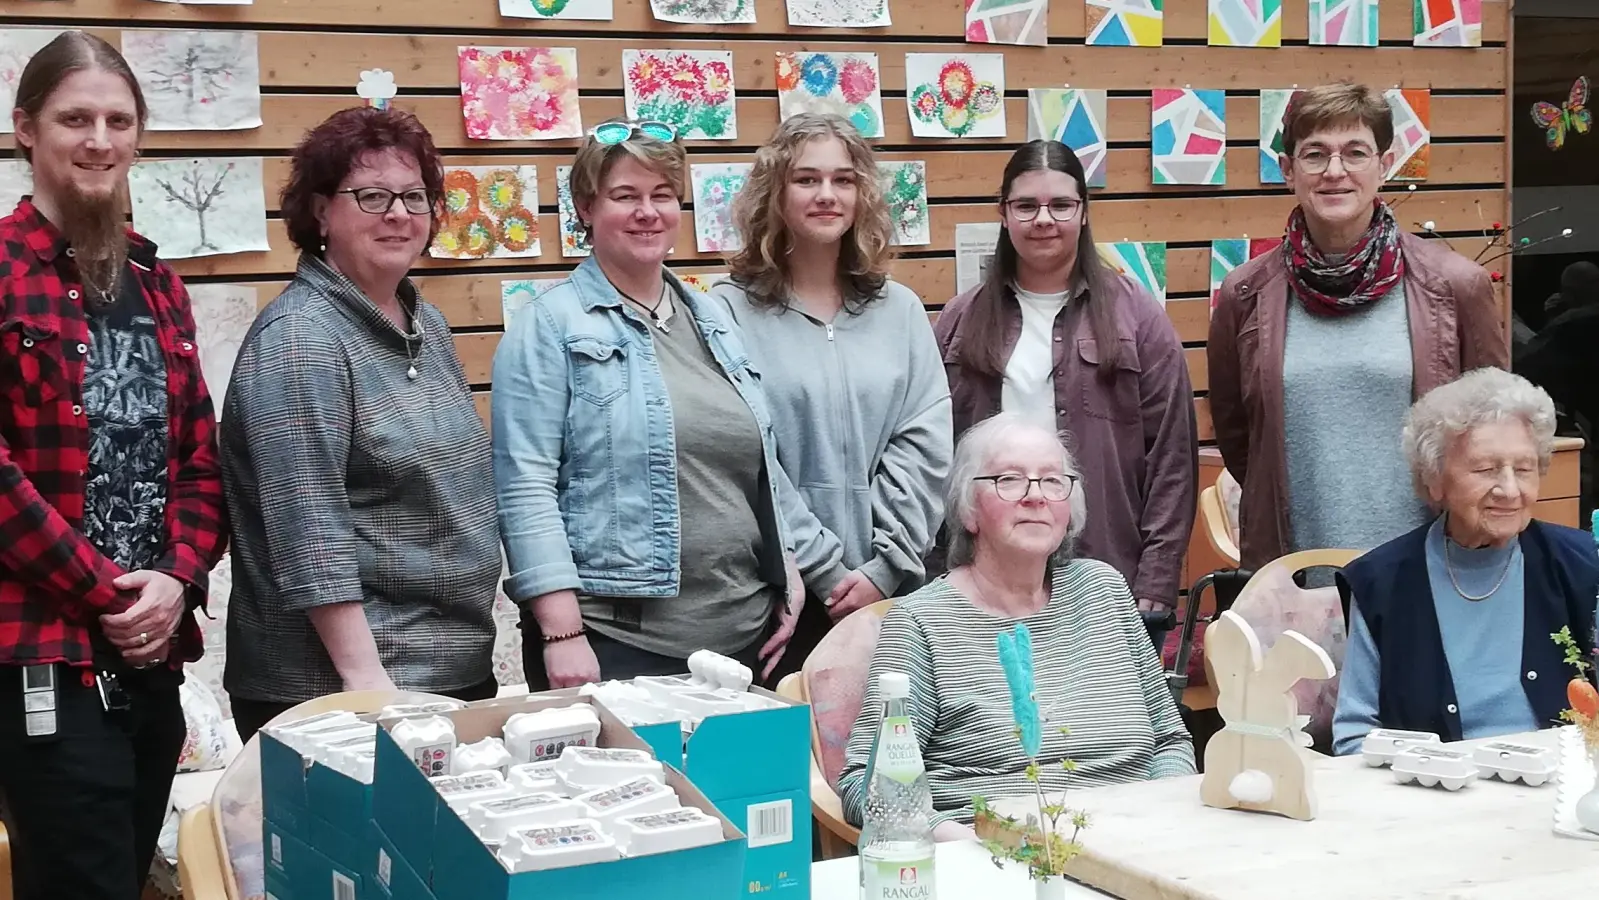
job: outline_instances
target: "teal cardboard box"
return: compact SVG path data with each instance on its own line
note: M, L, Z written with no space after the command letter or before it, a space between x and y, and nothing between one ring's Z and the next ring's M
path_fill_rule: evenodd
M307 817L317 817L348 835L365 834L372 818L371 787L321 764L313 763L266 731L261 731L259 741L261 765L263 815L303 840L309 840L311 825ZM372 721L374 717L360 717L365 721Z
M374 824L371 830L372 841L375 845L375 865L366 885L375 893L369 896L369 900L436 900L426 881L400 856L387 836Z
M293 878L312 863L310 846L290 828L279 822L268 819L263 822L263 868L268 875L275 874L286 880Z
M744 870L745 893L780 900L806 900L810 897L810 878L812 858L812 818L808 789L746 798L717 801L718 809L748 835Z
M755 686L749 691L784 705L778 708L706 717L685 742L679 723L644 726L635 729L663 761L683 771L694 785L713 801L809 789L811 734L810 708Z
M298 900L292 885L287 877L268 869L265 874L264 884L266 900Z
M398 720L383 720L378 738L374 796L378 827L404 861L426 880L437 900L598 900L625 897L629 900L739 900L743 895L745 835L678 771L668 768L667 779L683 806L697 808L722 822L723 841L688 850L512 875L440 798L433 787L393 741L386 728ZM493 701L446 714L454 722L458 742L471 743L502 732L504 722L513 714L590 702L583 697L537 695ZM648 750L649 746L607 710L594 703L601 725L598 746ZM425 844L414 833L403 836L395 830L421 820L431 822ZM412 855L421 847L427 862L424 868Z
M291 873L290 881L294 894L294 900L367 900L368 895L365 891L365 878L361 871L333 860L327 855L312 847L298 871Z
M306 816L305 761L299 753L265 731L261 731L258 743L260 756L263 814L266 818L279 823L291 830L298 830L300 821Z

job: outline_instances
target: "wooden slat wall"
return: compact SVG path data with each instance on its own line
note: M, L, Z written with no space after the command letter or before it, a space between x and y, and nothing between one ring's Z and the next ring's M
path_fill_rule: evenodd
M133 0L59 0L4 5L0 24L86 27L118 44L116 31L129 28L238 29L260 32L264 127L238 132L150 132L145 141L146 157L241 154L265 156L271 251L181 261L176 267L189 280L257 283L268 302L292 271L296 259L277 218L277 192L287 175L286 153L307 129L355 100L353 89L361 70L378 66L394 71L402 94L396 103L421 117L450 162L538 164L544 255L533 260L421 261L417 273L426 298L441 307L457 331L458 346L486 416L492 356L502 328L498 285L503 278L552 277L577 263L560 258L553 169L568 161L577 142L477 142L466 139L459 108L455 49L463 44L577 47L581 77L582 116L587 124L622 112L620 59L623 48L723 49L733 51L740 137L734 142L689 142L692 162L745 160L778 123L772 60L782 50L864 50L879 54L887 137L877 142L885 159L921 159L927 162L933 244L907 250L894 272L935 310L954 292L953 234L956 223L993 220L993 197L1005 159L1026 134L1026 88L1067 85L1109 89L1109 185L1095 197L1095 228L1101 240L1162 240L1169 243L1169 314L1186 345L1203 439L1210 440L1204 343L1208 320L1208 243L1211 239L1279 234L1292 199L1281 187L1258 184L1256 154L1258 90L1343 80L1434 90L1432 177L1404 202L1400 219L1415 231L1427 219L1468 254L1482 245L1472 232L1507 215L1508 12L1506 0L1485 0L1482 49L1414 49L1408 0L1383 3L1379 49L1308 47L1306 0L1284 0L1282 49L1207 48L1204 0L1166 0L1164 48L1085 47L1083 0L1052 0L1047 48L965 45L962 0L890 0L895 25L888 29L790 29L781 0L759 0L757 25L691 26L655 22L645 0L616 0L612 22L542 21L500 18L495 0L258 0L251 6L200 6ZM905 105L904 53L964 51L1005 54L1007 140L913 140ZM1226 89L1229 145L1225 188L1153 187L1149 181L1150 88L1184 86ZM672 262L689 272L723 267L720 260L697 253L688 219Z

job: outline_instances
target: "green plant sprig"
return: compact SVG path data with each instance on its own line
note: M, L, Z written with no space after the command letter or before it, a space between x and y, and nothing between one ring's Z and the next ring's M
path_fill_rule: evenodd
M1062 788L1058 800L1051 802L1043 790L1040 763L1031 758L1023 776L1033 787L1039 815L1038 829L1026 828L1014 816L999 816L981 795L972 797L974 817L979 820L987 818L1006 831L1020 834L1019 842L1013 844L991 839L983 840L982 845L991 855L996 866L1002 868L1005 859L1024 865L1033 879L1040 880L1065 875L1069 863L1084 850L1078 838L1091 823L1087 811L1070 809L1065 802L1071 774L1078 770L1075 761L1068 758L1061 761L1060 766L1067 775L1067 786ZM1071 826L1070 836L1063 835L1062 821ZM1064 738L1070 735L1070 729L1063 727L1057 730Z
M1563 626L1560 630L1550 635L1552 641L1565 652L1564 662L1568 665L1572 666L1578 677L1587 677L1593 665L1584 659L1584 654L1573 638L1569 626Z

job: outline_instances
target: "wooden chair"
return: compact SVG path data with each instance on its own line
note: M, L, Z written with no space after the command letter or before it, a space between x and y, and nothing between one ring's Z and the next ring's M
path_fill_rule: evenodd
M812 697L810 679L817 672L811 663L829 649L829 639L855 617L869 617L879 620L891 609L895 600L887 599L857 611L838 624L815 650L800 671L786 676L777 686L777 693L791 700L812 705L811 730L812 749L810 783L813 816L820 827L817 831L823 859L833 859L851 855L859 839L859 830L847 823L842 809L841 798L825 773L824 765L823 739ZM841 710L842 717L852 720L859 712L858 705L853 711ZM870 658L869 652L862 666L864 692L864 672Z
M10 858L9 839L4 825L0 823L0 900L13 900Z
M1190 588L1180 624L1181 629L1177 653L1167 679L1177 702L1194 710L1214 708L1216 691L1208 684L1190 686L1188 672L1200 621L1211 620L1228 606L1219 596L1218 582L1224 580L1236 582L1240 576L1237 526L1223 493L1237 490L1237 483L1224 468L1214 484L1201 492L1198 507L1198 528L1205 536L1211 548L1228 567L1202 575ZM1203 597L1208 590L1216 600L1212 610L1203 609ZM1241 573L1246 580L1248 573Z

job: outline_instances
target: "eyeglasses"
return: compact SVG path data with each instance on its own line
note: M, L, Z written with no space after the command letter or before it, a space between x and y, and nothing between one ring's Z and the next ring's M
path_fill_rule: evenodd
M1034 478L1012 473L1012 474L977 476L972 481L989 481L993 483L996 495L1002 500L1009 502L1016 502L1024 499L1030 494L1033 484L1038 484L1041 495L1045 500L1056 502L1068 499L1074 489L1077 480L1076 476L1068 475L1038 477Z
M589 135L602 145L615 145L627 141L636 132L658 141L669 142L676 138L677 130L672 124L650 120L637 122L619 121L601 123L590 130Z
M399 198L407 212L413 215L425 215L433 212L433 204L427 190L420 188L397 192L378 187L364 187L339 191L335 193L351 194L362 211L370 214L379 215L385 214L391 209L396 198Z
M1047 207L1051 218L1057 222L1069 221L1075 217L1081 205L1081 201L1067 198L1057 198L1049 201ZM1027 222L1035 220L1042 209L1047 208L1030 199L1009 200L1004 204L1018 221Z
M1351 146L1337 153L1331 153L1318 149L1308 149L1295 156L1297 167L1306 174L1317 175L1325 173L1335 157L1341 160L1343 167L1347 172L1356 173L1368 170L1378 157L1372 149L1360 146Z

